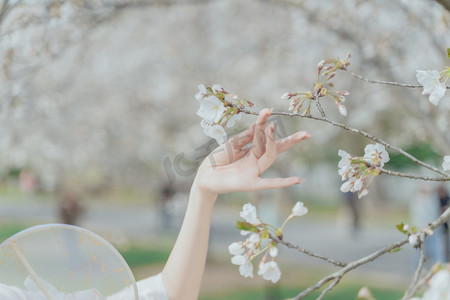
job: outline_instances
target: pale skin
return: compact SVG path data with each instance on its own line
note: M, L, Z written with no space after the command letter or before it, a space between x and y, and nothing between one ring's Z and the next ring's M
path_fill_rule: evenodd
M216 149L205 159L199 168L191 188L188 205L183 223L174 247L162 272L162 279L170 300L193 300L198 298L206 260L212 212L214 204L219 194L240 191L250 191L288 187L303 182L299 177L277 178L261 178L262 174L272 165L278 154L287 150L300 141L306 139L311 135L307 132L301 131L279 141L275 141L273 123L266 126L266 122L273 109L265 109L260 112L255 124Z

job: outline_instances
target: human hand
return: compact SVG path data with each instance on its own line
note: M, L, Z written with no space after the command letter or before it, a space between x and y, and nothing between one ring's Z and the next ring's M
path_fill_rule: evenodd
M278 154L284 152L300 141L309 138L310 134L304 131L300 131L282 140L275 141L274 130L274 126L272 122L266 129L266 122L273 109L263 109L259 114L255 124L217 148L204 160L199 169L194 183L202 190L214 194L218 194L237 191L250 191L286 187L303 182L299 177L277 178L261 178L261 176L274 162ZM251 147L245 147L251 142Z

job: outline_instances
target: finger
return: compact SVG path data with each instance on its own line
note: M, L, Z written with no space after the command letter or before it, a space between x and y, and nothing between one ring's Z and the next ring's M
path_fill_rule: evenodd
M283 152L287 150L297 143L310 137L312 135L308 132L304 131L300 131L296 133L276 142L276 151L278 154Z
M277 154L277 149L275 141L274 128L274 124L272 123L267 127L266 132L266 150L264 154L262 155L258 161L259 175L263 173L272 165L276 158Z
M267 119L270 115L272 111L272 109L263 109L259 114L255 124L255 133L253 139L253 147L252 147L254 155L258 158L259 158L264 154L265 150L265 124Z
M248 149L242 150L242 148L253 140L254 130L254 124L252 126L232 138L222 145L211 152L208 156L213 166L219 166L228 164L233 162L239 159L245 155L249 151Z
M305 180L298 177L290 177L286 178L259 178L255 184L254 185L254 190L262 190L267 189L282 188L287 187L304 182Z
M232 149L240 150L249 143L253 140L255 128L255 127L254 123L253 125L249 127L249 128L238 134L229 140L229 142L232 147Z

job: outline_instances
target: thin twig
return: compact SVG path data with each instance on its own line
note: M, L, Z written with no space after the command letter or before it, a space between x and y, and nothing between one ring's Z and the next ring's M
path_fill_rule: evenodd
M424 263L426 259L424 252L424 242L426 241L421 241L420 246L420 256L418 266L415 272L411 283L409 287L401 300L407 300L411 298L414 294L416 290L416 286L420 277L419 277L422 271Z
M319 297L318 296L317 300L322 300L324 296L336 286L340 281L342 277L343 276L337 276L333 281L327 288L323 290Z
M430 181L450 181L450 176L444 177L434 177L422 176L394 171L389 170L382 168L377 168L383 173L389 175L407 178L419 180Z
M375 260L381 256L408 243L409 241L408 237L407 237L397 242L392 244L391 244L367 256L355 261L348 263L346 267L327 276L322 279L315 284L303 291L290 300L295 300L302 299L323 286L328 282L333 280L336 281L337 279L337 283L333 285L333 283L326 289L322 292L321 296L332 289L341 279L344 275L352 270L357 268L360 266L368 263ZM440 226L448 220L450 216L450 207L449 207L434 221L428 225L428 229L434 230ZM423 285L422 280L417 286Z
M319 97L320 98L318 94L316 92L314 95L314 99L316 103L316 106L322 117L322 118L326 118L325 112L324 111L319 101Z
M429 279L433 276L433 269L430 269L426 275L422 277L422 278L415 286L412 291L412 295L414 295L420 288L426 284Z
M347 263L339 262L322 255L313 252L296 245L293 244L280 239L275 236L271 234L270 235L270 240L271 238L274 242L282 244L287 247L293 249L310 256L313 257L318 258L335 265L340 267L344 267L347 266Z
M401 83L390 81L375 80L366 78L351 71L347 68L344 68L346 69L342 69L352 75L354 77L363 81L365 81L371 83L388 85L395 86L410 88L423 88L423 86L422 85L414 84L409 84ZM450 86L446 86L447 89L450 89Z
M348 126L344 124L333 121L325 117L320 117L309 114L294 113L280 112L272 112L271 115L279 115L284 116L306 118L311 119L328 123L332 125L354 133L356 133L383 145L387 148L396 151L400 153L415 163L424 167L443 176L443 178L446 178L445 181L450 181L450 176L444 172L418 159L400 148L391 145L385 141L371 134L361 130ZM253 115L258 115L258 113L244 109L240 109L240 112ZM440 179L439 181L444 181L444 179Z
M397 242L389 245L369 255L358 260L354 261L350 263L345 267L340 270L333 273L325 277L316 283L300 293L292 299L295 300L302 299L321 287L328 282L337 278L341 278L347 273L352 270L357 268L362 265L366 264L376 259L384 254L389 252L404 245L404 244L408 243L408 238L405 238Z

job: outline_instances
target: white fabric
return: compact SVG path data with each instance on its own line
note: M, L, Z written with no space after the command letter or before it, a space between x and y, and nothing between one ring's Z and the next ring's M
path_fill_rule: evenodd
M95 289L84 290L69 294L57 291L55 287L44 281L43 282L45 287L54 300L133 300L132 295L135 293L130 289L125 289L105 298ZM8 286L0 283L0 300L47 300L44 294L39 289L35 283L28 277L25 281L25 286L28 290L23 290L13 286ZM139 293L139 300L169 300L163 283L161 274L141 280L137 282L137 285Z

